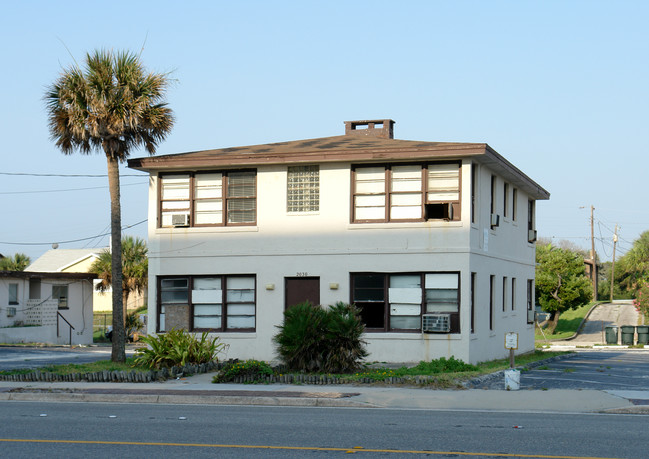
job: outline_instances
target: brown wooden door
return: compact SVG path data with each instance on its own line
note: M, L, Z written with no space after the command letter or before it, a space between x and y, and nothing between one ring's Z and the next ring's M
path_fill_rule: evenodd
M285 310L289 307L303 302L308 301L315 305L320 305L320 282L319 277L287 277L285 280Z

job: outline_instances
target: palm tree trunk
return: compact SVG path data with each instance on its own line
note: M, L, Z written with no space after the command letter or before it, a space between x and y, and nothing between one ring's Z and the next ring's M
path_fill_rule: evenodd
M125 334L124 317L122 301L122 270L121 227L120 185L119 180L119 165L118 160L107 152L108 174L109 185L111 204L111 254L112 298L113 328L112 349L111 360L114 362L125 362Z

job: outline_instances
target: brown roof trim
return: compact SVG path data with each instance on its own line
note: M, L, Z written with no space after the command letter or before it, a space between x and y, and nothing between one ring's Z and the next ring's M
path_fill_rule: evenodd
M0 271L0 278L14 278L29 279L33 278L44 279L53 279L86 280L96 279L97 275L93 273L81 273L59 272L41 272L19 271Z
M369 138L360 136L346 135L268 144L199 151L168 155L129 159L127 167L152 173L220 168L235 168L265 165L300 164L319 164L341 162L350 162L357 163L368 162L442 160L456 160L469 159L485 165L496 172L500 173L504 178L528 193L533 199L549 199L549 193L485 143L424 142L395 139Z

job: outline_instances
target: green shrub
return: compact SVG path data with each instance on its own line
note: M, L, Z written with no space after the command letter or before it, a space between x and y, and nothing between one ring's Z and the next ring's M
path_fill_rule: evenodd
M351 371L358 368L361 359L366 356L365 343L361 338L364 328L358 309L352 305L340 302L328 308L324 308L305 302L294 306L285 311L283 324L278 326L279 332L274 338L279 356L283 363L291 370L311 372L341 373Z
M262 382L265 376L273 375L273 370L266 362L254 360L247 360L243 362L228 362L217 375L212 380L213 383L222 383L234 381L236 377L252 377L250 382Z
M412 369L418 374L427 374L450 373L474 371L478 371L478 367L464 362L451 356L449 359L443 357L438 359L432 360L429 362L422 361Z
M224 343L220 343L220 337L209 338L207 332L202 333L200 340L195 335L184 330L173 329L163 334L142 337L141 342L147 344L147 348L136 349L135 365L153 369L168 368L174 366L183 366L189 364L199 364L218 360L217 355L227 348Z

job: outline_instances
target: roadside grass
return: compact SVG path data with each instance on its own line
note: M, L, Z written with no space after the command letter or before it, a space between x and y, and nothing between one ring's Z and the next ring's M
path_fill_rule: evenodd
M0 374L5 375L26 374L31 373L37 370L43 373L50 373L64 375L78 373L84 374L105 371L129 371L144 372L149 370L141 367L134 366L134 356L126 359L126 363L116 363L109 360L100 360L95 362L75 364L55 365L46 366L35 369L21 369L0 371Z
M404 367L393 369L384 367L374 368L367 368L352 374L332 375L354 381L362 382L368 380L380 382L392 377L407 377L428 376L432 378L424 384L432 388L460 388L462 382L484 375L510 368L509 358L482 362L476 365L467 364L452 357L448 359L439 359L428 362L421 362L413 367ZM564 351L547 351L535 350L534 352L515 357L515 363L517 367L524 367L528 364L556 356L568 353Z
M437 388L459 388L462 382L480 376L509 368L509 359L500 359L471 365L450 357L450 359L439 359L428 362L421 362L417 365L412 367L404 367L393 369L384 367L376 368L366 368L355 373L349 374L330 375L344 378L353 382L362 382L367 380L381 382L391 377L405 377L430 376L427 386ZM38 371L64 375L75 373L92 373L104 371L149 371L145 368L135 366L134 357L130 357L123 363L115 363L109 360L101 360L89 363L58 365L54 365L38 368ZM567 352L545 352L537 350L528 354L517 356L515 360L516 365L524 367L530 363L566 353ZM0 371L2 375L28 374L37 369L17 369L15 370Z
M544 329L545 337L536 326L535 330L535 340L538 344L545 341L566 339L574 335L577 331L581 323L590 309L595 303L591 302L578 308L569 310L561 314L554 334L550 334Z

